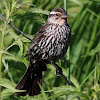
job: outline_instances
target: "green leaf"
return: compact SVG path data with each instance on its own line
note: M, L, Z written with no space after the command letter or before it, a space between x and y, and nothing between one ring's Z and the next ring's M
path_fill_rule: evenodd
M63 91L72 91L70 92L75 91L77 91L78 92L76 88L72 86L68 85L63 85L65 86L55 87L51 90L45 91L46 92L53 92L57 93Z
M44 100L47 100L47 98L42 86L40 85L42 84L38 83L41 89L41 90Z
M19 47L21 51L21 55L22 57L23 49L23 44L18 35L16 34L15 33L13 30L9 29L8 31L13 38L15 39L14 43L19 46Z
M74 87L67 85L69 86L66 86L56 87L51 90L45 92L55 92L53 93L55 94L48 98L51 99L56 98L63 95L67 95L67 96L71 94L75 94L80 92Z
M82 94L80 91L79 93L75 92L77 93L72 93L68 95L67 100L79 100L77 99L81 100L79 99Z
M69 0L79 5L80 6L82 6L82 3L77 0Z
M78 60L81 52L83 40L82 37L80 41L79 41L74 49L73 56L71 62L72 62L71 67L71 73L73 71L74 65L74 63L75 65Z
M14 56L6 56L8 55L5 56L4 54L3 59L8 60L12 60L16 61L23 62L23 58L19 57L12 55Z
M79 87L80 88L81 88L88 78L95 72L95 67L90 73L83 81Z
M5 71L3 72L7 71L9 72L7 72L9 76L11 81L14 82L12 75L9 71L9 66L7 62L6 64L6 62L3 58L2 61L5 68Z
M24 92L26 90L19 90L15 89L16 84L13 82L12 82L9 80L5 78L0 78L0 85L11 90L11 92Z
M11 55L11 56L13 55L4 50L0 49L0 53L3 54Z
M14 94L10 89L4 89L1 93L1 99L3 100L7 100L10 96Z
M91 35L90 41L88 45L88 47L86 53L88 53L93 45L94 43L94 42L96 35L100 22L100 15L96 20L93 30L92 34Z
M30 8L29 12L34 13L39 13L49 15L49 11L37 8Z
M99 52L100 52L100 44L95 48L93 49L85 55L84 55L80 57L85 57L94 55Z
M74 87L79 87L79 84L76 78L71 74L70 75L70 81L76 86ZM66 68L62 68L63 72L63 73L65 76L68 75Z

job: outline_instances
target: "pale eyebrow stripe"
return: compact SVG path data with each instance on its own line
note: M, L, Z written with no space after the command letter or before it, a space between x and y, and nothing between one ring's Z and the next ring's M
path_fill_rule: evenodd
M52 14L57 14L57 13L61 15L63 14L59 12L55 12L53 11L49 13Z
M56 14L56 12L50 12L50 14Z

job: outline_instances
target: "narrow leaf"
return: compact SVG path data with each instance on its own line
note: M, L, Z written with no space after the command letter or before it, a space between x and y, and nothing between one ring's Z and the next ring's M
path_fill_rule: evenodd
M2 54L3 53L9 55L13 55L4 50L0 49L0 53Z
M24 92L26 90L16 90L15 88L16 84L13 82L12 82L9 80L5 78L0 78L0 85L11 90L13 92Z

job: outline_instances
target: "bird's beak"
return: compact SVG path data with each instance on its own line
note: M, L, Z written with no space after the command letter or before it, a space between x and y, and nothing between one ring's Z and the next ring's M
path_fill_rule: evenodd
M69 15L62 15L61 18L66 19L68 16Z

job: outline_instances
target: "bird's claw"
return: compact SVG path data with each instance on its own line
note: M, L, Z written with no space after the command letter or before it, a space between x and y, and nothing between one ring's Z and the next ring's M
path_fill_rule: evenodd
M62 74L62 70L59 66L59 69L56 69L55 74L56 76L60 76Z

